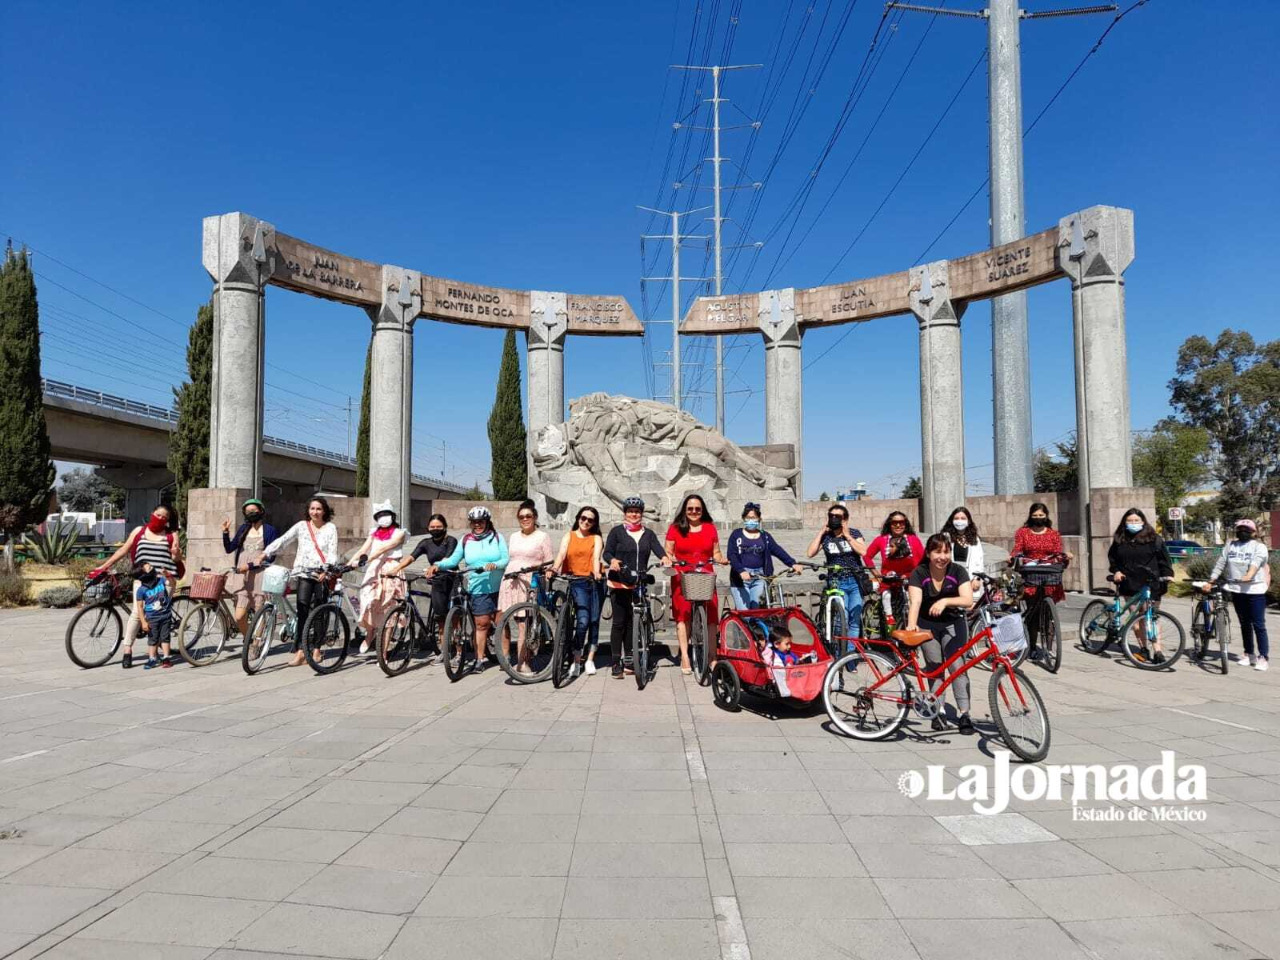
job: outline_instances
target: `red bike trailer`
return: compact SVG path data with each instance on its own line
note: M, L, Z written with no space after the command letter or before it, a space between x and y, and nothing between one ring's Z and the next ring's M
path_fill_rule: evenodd
M821 642L818 631L808 616L797 607L783 607L749 610L734 610L725 614L720 621L715 666L712 671L711 684L716 703L724 709L735 712L740 709L742 692L796 706L811 703L821 696L823 680L832 658ZM768 664L762 655L761 640L766 642L772 627L784 625L791 636L791 650L804 662L788 666Z

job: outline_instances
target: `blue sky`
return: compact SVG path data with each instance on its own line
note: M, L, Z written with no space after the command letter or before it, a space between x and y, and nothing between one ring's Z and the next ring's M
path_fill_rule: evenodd
M746 179L763 177L796 105L808 104L763 189L747 237L727 227L726 244L763 239L780 224L749 274L750 253L735 261L725 289L761 289L781 248L784 262L769 286L806 286L897 271L914 262L987 176L985 65L961 88L986 43L982 21L910 14L880 36L869 81L818 179L789 246L784 211L826 142L882 16L882 4L856 1L835 46L846 0L607 3L384 4L364 9L325 3L167 5L139 13L112 4L10 2L0 38L0 232L37 248L48 376L160 404L183 374L185 327L211 288L200 262L200 218L241 209L305 239L359 257L494 286L625 294L641 312L639 233L665 229L634 210L637 203L685 209L711 202L707 190L671 192L670 180L689 182L701 144L676 133L675 162L664 170L673 121L689 112L699 93L667 64L692 60L767 64L728 79L726 121L760 117L762 127L726 133L724 154L748 161ZM1178 343L1232 325L1266 338L1280 335L1266 250L1280 213L1280 130L1272 118L1280 5L1264 0L1223 5L1151 0L1121 22L1024 142L1029 232L1087 205L1112 204L1136 210L1137 259L1126 276L1133 427L1144 428L1163 416ZM806 489L812 494L862 481L887 494L920 467L916 329L904 316L806 338ZM348 396L357 404L369 321L361 311L274 289L268 296L268 433L345 450ZM422 321L416 334L414 468L448 476L464 482L488 477L487 419L502 333ZM1068 289L1055 284L1030 293L1035 444L1059 440L1074 426ZM1097 39L1109 15L1023 22L1024 120L1029 123ZM566 351L566 396L600 390L642 396L668 389L639 340L572 338ZM964 318L966 452L971 493L991 493L990 308L977 303ZM758 345L732 347L728 435L741 443L763 442L763 357ZM928 254L932 260L988 247L984 190ZM954 105L896 190L889 191L959 88ZM687 378L711 354L686 338ZM669 293L649 290L655 320L669 317ZM653 326L650 355L666 351L670 327ZM651 248L649 273L667 273L667 250ZM828 205L826 198L865 138L866 145ZM688 273L702 269L701 251L686 246ZM745 193L729 212L743 222L752 196ZM847 258L839 256L889 196ZM812 79L828 47L832 58L816 87ZM707 396L694 412L713 418ZM1032 11L1062 4L1025 0Z

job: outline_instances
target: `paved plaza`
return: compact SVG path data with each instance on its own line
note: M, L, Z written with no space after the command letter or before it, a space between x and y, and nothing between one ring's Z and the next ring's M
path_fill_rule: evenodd
M1054 731L1049 763L1148 764L1166 750L1208 772L1203 821L1129 820L1130 802L1085 805L1123 811L1125 819L1092 822L1073 815L1071 799L1013 800L1002 815L979 817L967 801L907 797L897 786L902 773L944 763L949 788L967 762L988 766L1000 746L986 717L986 674L973 673L976 737L934 733L919 719L889 743L855 743L830 732L820 706L799 713L753 701L737 715L718 710L707 691L665 666L644 692L601 673L566 687L511 685L499 669L451 685L437 665L389 679L362 657L332 677L285 667L247 678L234 658L200 670L76 669L61 649L68 612L0 612L0 956L62 958L499 958L503 960L920 958L924 960L1245 958L1280 957L1280 678L1238 667L1224 678L1182 660L1171 673L1142 674L1115 657L1092 658L1070 643L1059 676L1028 667L1048 703Z

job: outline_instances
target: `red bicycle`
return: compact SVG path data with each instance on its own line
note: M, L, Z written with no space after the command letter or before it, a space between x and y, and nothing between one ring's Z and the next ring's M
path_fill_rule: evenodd
M1025 762L1038 762L1047 756L1050 744L1050 722L1043 700L1034 685L1010 660L1027 643L1019 618L998 618L984 605L980 615L981 629L959 650L933 670L922 670L916 658L916 648L931 637L927 631L893 630L892 639L846 638L856 648L830 665L823 682L823 700L830 720L842 733L860 740L879 740L889 737L903 724L910 709L928 720L939 715L946 689L959 676L985 661L991 661L992 672L988 688L989 711L1007 747ZM929 683L940 680L940 684L931 691Z

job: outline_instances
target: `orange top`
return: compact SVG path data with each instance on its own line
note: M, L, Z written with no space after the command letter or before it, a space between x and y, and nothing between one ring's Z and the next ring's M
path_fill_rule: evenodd
M579 576L590 576L594 573L593 562L597 537L593 535L585 537L580 536L576 530L570 533L564 566L564 571L570 575Z

